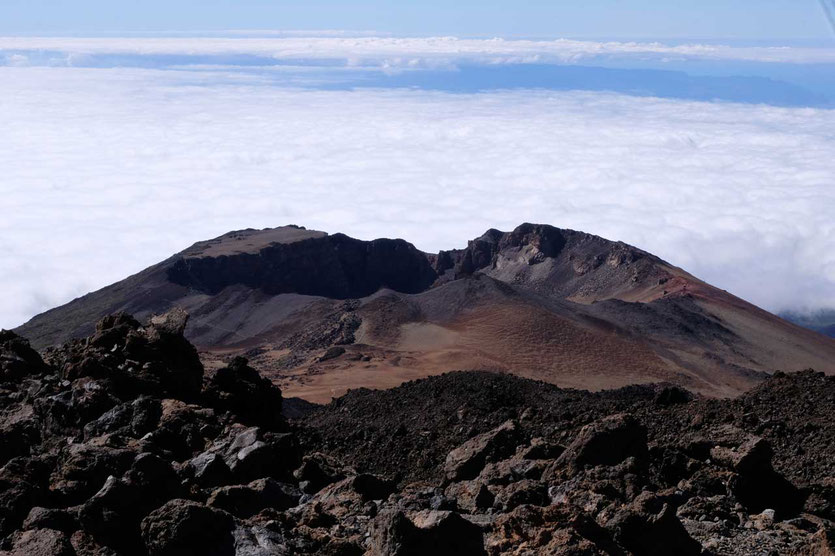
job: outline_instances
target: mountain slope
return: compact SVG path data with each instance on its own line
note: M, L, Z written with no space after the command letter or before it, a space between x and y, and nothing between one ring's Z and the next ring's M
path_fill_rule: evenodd
M35 317L16 331L41 348L87 334L101 315L126 310L141 319L179 305L192 315L186 335L200 350L208 366L219 366L233 355L245 354L289 395L322 402L355 387L392 387L404 381L458 369L480 369L507 372L567 387L598 389L661 381L672 382L711 396L729 396L747 390L775 370L795 371L810 367L835 374L835 341L790 323L710 285L642 250L590 234L527 223L510 232L490 230L461 249L426 255L403 240L360 241L341 234L330 235L293 226L264 230L245 230L200 243L132 277Z

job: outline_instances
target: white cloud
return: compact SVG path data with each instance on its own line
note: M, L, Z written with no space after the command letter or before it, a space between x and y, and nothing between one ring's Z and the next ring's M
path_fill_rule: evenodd
M601 93L497 92L470 95L411 91L306 91L277 88L242 75L123 69L27 68L0 67L0 282L0 326L13 327L38 312L125 277L197 241L234 229L294 223L360 237L401 236L428 250L458 247L490 227L509 228L526 220L588 231L643 247L713 283L767 307L835 305L835 111L663 100Z
M56 52L68 55L93 55L110 54L133 55L251 55L282 59L321 59L352 60L356 63L394 67L413 67L416 63L429 66L467 62L490 63L568 63L608 57L662 61L687 60L741 61L779 63L835 63L835 50L830 48L763 46L741 46L694 44L671 45L655 42L605 42L562 39L552 40L466 39L451 37L432 37L410 38L379 36L299 36L290 34L282 37L241 38L161 37L146 38L0 37L0 51Z

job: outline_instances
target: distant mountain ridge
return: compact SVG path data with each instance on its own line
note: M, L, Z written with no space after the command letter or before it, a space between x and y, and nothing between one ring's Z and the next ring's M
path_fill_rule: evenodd
M835 310L830 309L828 310L821 310L809 313L791 312L787 312L779 313L781 317L791 322L818 332L827 336L835 338Z
M745 391L775 370L795 371L810 367L835 374L835 342L777 317L704 282L645 251L585 233L536 224L524 224L509 232L491 229L462 248L427 255L402 239L359 240L340 234L330 235L296 226L233 232L197 244L131 277L38 316L16 330L40 348L87 335L102 315L125 310L141 319L181 306L192 315L186 335L201 351L205 364L218 366L234 355L246 355L289 395L321 402L356 387L391 387L408 380L460 369L479 369L507 372L568 387L597 389L660 381L671 382L708 395L725 396Z

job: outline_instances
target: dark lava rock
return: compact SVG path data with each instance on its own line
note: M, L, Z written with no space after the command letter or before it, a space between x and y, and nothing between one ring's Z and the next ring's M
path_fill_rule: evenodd
M333 461L325 455L320 453L312 453L304 456L300 467L293 472L294 476L298 481L303 491L309 494L313 494L328 485L344 479L345 475L339 467L337 463Z
M40 507L34 507L30 511L22 526L22 530L39 529L49 529L61 531L67 534L71 534L80 528L77 515L72 511L65 509L52 509Z
M477 476L489 460L501 459L512 454L516 447L519 436L517 426L513 421L508 422L493 430L475 437L450 452L447 456L444 467L446 478L451 481L471 479Z
M663 556L671 554L698 556L702 551L701 545L691 537L676 516L675 507L665 500L647 492L642 494L629 506L620 511L606 523L606 528L613 532L615 540L633 553L654 556Z
M300 463L300 454L295 436L290 433L277 433L267 432L258 427L253 427L237 431L231 439L223 442L224 447L224 460L237 481L244 483L260 478L271 477L278 479L286 479Z
M234 527L234 520L228 513L187 500L175 499L149 514L141 523L142 538L149 554L157 556L222 556L234 554L234 542L232 534Z
M18 381L28 376L41 375L48 371L48 367L44 363L40 355L32 348L27 340L8 330L0 330L0 383L11 381Z
M224 510L239 518L248 518L267 508L280 511L296 506L301 496L301 492L297 487L284 483L280 483L272 479L267 478L254 481L246 485L226 486L213 491L207 502L208 506Z
M141 396L139 399L116 406L103 414L95 420L87 423L84 427L84 434L87 439L106 434L118 434L135 438L140 438L157 427L162 413L160 401L156 399Z
M606 465L614 465L623 461L628 457L645 458L648 454L646 429L632 415L614 415L603 419L583 428L575 440L570 444L559 458L557 463L563 463L575 469L581 469L585 466Z
M392 481L387 480L371 474L360 474L350 479L350 487L360 495L363 501L380 500L386 499L396 488L396 484Z
M113 393L116 397L133 399L138 393L159 397L171 397L187 401L195 400L199 397L203 376L203 370L196 349L183 337L181 327L172 325L170 321L186 319L180 310L174 309L175 316L165 315L155 318L157 325L152 322L145 328L131 317L122 313L104 318L96 324L96 333L87 340L71 342L49 354L53 364L61 368L62 377L71 381L79 378L106 379L111 382Z
M133 552L140 542L139 533L139 523L143 517L172 497L176 497L180 489L179 480L171 465L157 456L150 454L141 454L136 458L131 467L120 480L110 475L100 491L90 498L81 508L79 518L85 530L90 533L101 543L116 548L121 552Z
M50 489L53 495L66 504L77 504L92 496L104 483L107 478L112 475L119 476L129 468L136 455L134 451L98 444L72 444L63 451L59 459L57 471L52 475Z
M414 556L430 554L443 555L476 555L485 554L481 530L475 525L462 518L459 514L453 512L431 511L419 516L420 525L418 526L401 512L382 514L377 518L372 534L372 553L387 556Z
M254 369L248 366L248 361L242 357L236 357L228 366L220 369L210 378L203 391L204 404L220 412L230 412L238 422L254 425L258 424L274 429L281 428L285 422L282 416L282 397L280 389L264 378Z
M191 470L191 476L195 484L202 488L206 488L218 486L230 483L232 479L232 473L222 456L220 454L211 452L205 452L189 461L189 466Z
M76 554L67 536L62 532L51 529L32 529L26 531L15 533L11 540L11 548L8 553L2 552L0 554L11 556L75 556Z
M409 383L388 391L356 390L289 423L283 421L281 392L241 359L206 375L193 348L182 336L188 316L179 311L155 317L144 326L124 313L102 319L93 336L47 352L39 364L19 338L2 334L2 364L17 379L0 383L0 554L63 554L81 556L168 554L225 554L241 556L276 554L632 554L826 554L832 548L835 433L835 379L811 372L774 376L750 393L733 400L692 399L667 386L638 386L596 393L560 389L543 383L492 373L458 372ZM498 242L532 265L559 246L559 239L534 228L487 237L471 250L474 260L494 252L490 242ZM622 250L612 253L614 265L638 255ZM436 265L461 263L463 255L458 251Z

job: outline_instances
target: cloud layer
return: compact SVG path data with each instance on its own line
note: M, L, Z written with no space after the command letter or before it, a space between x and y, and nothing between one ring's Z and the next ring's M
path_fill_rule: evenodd
M599 93L515 91L474 94L386 90L318 91L278 88L257 76L214 72L203 73L126 69L28 68L0 67L0 172L0 250L0 326L16 326L38 312L127 276L195 242L235 229L295 224L362 237L401 236L427 251L459 247L491 226L508 229L526 220L579 229L638 245L711 282L770 309L835 306L835 111L666 100Z

